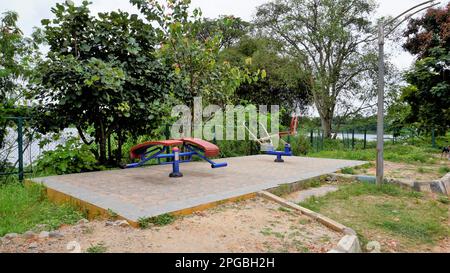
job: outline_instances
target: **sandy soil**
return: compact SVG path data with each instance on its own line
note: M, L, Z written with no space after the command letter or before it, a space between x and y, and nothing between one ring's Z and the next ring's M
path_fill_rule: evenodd
M103 245L106 252L257 252L326 252L336 245L342 235L331 230L307 217L282 209L275 203L260 198L256 198L238 203L226 204L204 212L199 212L192 216L180 218L170 225L162 227L154 227L144 230L127 227L105 226L106 221L97 221L60 228L65 237L58 239L42 239L34 238L26 240L20 237L10 240L3 240L0 244L0 252L70 252L67 248L68 242L76 242L74 246L80 246L79 251L85 252L92 246Z
M450 166L450 161L446 160L443 160L438 164L429 165L431 164L416 164L398 163L386 161L384 166L385 176L389 178L394 178L420 182L421 181L425 182L429 182L440 178L443 176L438 171L440 167L445 166ZM356 170L359 174L376 175L376 166L366 170ZM420 167L423 172L418 171Z

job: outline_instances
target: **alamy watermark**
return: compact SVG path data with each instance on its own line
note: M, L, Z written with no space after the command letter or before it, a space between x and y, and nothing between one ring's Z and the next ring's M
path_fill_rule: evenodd
M257 107L253 105L244 106L240 105L226 105L224 109L217 105L210 105L203 107L202 97L195 97L192 108L186 105L178 105L173 108L171 113L172 117L180 118L171 126L171 138L177 139L188 137L193 137L203 139L208 141L217 140L244 140L248 139L258 141L262 139L270 139L274 146L278 146L279 140L279 118L280 114L278 105L271 105L269 110L267 105L260 105Z

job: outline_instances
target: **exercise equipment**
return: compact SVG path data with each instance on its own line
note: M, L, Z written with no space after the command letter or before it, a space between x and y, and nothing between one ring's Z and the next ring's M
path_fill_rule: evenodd
M175 178L184 176L180 171L180 164L183 163L191 162L194 155L210 163L212 168L217 168L226 167L228 163L216 163L209 158L218 156L220 151L216 145L204 140L193 138L182 138L184 139L174 140L150 141L134 146L130 151L130 155L131 159L139 159L139 162L125 165L121 168L136 168L145 165L148 161L156 159L159 165L164 165L173 164L172 173L168 176ZM164 163L161 159L167 159Z
M260 122L259 125L263 130L265 136L259 138L254 134L252 132L244 121L244 127L246 128L253 140L259 143L261 148L261 152L270 155L275 155L276 157L275 162L280 163L284 163L283 156L293 156L292 150L289 141L291 136L297 135L298 121L298 116L293 116L291 120L289 130L287 131L280 132L276 134L269 134L266 127ZM278 137L284 144L284 151L277 151L273 143L273 137ZM288 143L281 138L286 136L288 137Z

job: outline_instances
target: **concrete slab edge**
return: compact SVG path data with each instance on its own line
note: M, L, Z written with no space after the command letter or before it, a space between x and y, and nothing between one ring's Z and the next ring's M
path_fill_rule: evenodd
M402 187L409 188L419 192L426 192L440 194L450 196L450 173L447 174L440 179L428 182L421 182L405 180L392 178L386 178L385 181L386 183L390 183L398 185ZM343 174L339 174L335 173L330 175L334 176L349 179L354 179L362 182L375 183L376 179L374 176L352 175Z
M296 204L271 193L267 191L258 192L258 196L262 197L275 202L285 207L292 209L317 221L329 228L335 231L345 234L338 243L329 253L362 253L361 248L359 240L354 230L323 215L300 206Z

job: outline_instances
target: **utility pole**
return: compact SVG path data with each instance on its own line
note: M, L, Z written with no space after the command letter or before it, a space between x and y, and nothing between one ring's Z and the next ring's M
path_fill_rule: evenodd
M381 21L379 25L378 34L379 57L378 72L379 76L378 85L378 103L377 126L377 147L376 176L376 181L377 185L382 185L384 178L384 98L385 76L384 51L384 42L385 38L384 31L384 21Z
M383 21L379 22L378 32L379 60L378 67L378 102L377 125L377 148L376 171L376 181L377 185L381 185L384 180L384 103L385 75L384 52L385 38L404 22L410 19L414 15L422 11L430 8L441 3L439 2L434 4L435 0L427 1L412 7L386 23ZM428 6L412 12L414 10L427 4ZM389 27L387 34L385 32L385 28ZM396 21L403 18L399 23ZM395 22L397 24L390 28ZM407 15L410 11L411 13Z

